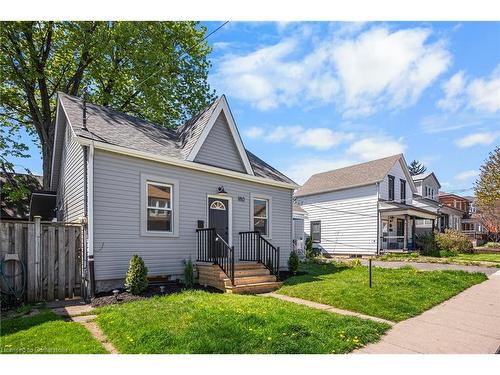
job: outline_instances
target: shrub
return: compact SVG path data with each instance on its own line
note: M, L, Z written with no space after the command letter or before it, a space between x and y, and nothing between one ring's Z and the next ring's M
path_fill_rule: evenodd
M439 257L439 249L435 237L435 233L431 233L429 234L423 234L416 236L415 241L417 247L420 251L420 255L429 256Z
M436 242L440 250L445 250L456 253L473 253L473 245L467 236L460 232L452 229L446 229L444 233L436 233L435 238Z
M127 291L135 295L140 294L145 291L148 285L147 274L148 270L144 263L143 259L139 255L134 254L130 261L128 270L125 282L125 286Z
M194 284L194 275L193 264L190 258L189 260L185 260L184 265L185 263L184 270L184 283L187 289L188 288L192 288Z
M289 271L293 273L295 275L298 270L299 264L299 257L296 251L292 251L290 254L288 261L288 265Z

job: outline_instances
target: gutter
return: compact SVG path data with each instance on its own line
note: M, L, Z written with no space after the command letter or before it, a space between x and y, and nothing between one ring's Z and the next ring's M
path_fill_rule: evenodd
M194 162L163 156L148 152L141 151L98 141L89 139L78 135L76 139L81 146L92 146L97 149L124 155L176 166L201 171L207 173L211 173L262 184L295 190L300 186L296 184L278 181L232 171L212 166L199 164Z

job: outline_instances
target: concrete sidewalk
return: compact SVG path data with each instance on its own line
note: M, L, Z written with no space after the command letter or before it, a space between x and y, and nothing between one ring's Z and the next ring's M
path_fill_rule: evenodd
M371 344L354 352L360 354L409 354L413 353L442 354L494 354L499 350L500 344L500 270L483 283L475 285L447 301L429 310L418 316L396 324L378 343Z

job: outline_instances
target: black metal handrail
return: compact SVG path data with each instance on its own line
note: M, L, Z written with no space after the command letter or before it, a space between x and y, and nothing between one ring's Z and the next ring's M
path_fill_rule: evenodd
M234 246L229 246L223 238L217 234L215 228L196 229L198 237L198 254L197 261L208 262L218 265L231 281L234 286L235 263L234 258Z
M268 270L279 279L279 258L280 252L279 247L276 247L267 240L257 231L239 232L240 242L240 260L245 261L256 261L265 265Z

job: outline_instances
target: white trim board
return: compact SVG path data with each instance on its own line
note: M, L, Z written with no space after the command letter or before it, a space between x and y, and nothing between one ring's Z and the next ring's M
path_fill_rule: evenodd
M179 180L173 179L163 175L156 175L141 173L140 176L140 199L140 235L147 237L179 237L180 215L179 211L180 207L180 199L179 190L180 192ZM172 194L172 202L171 204L173 212L172 219L173 217L172 232L148 231L147 228L147 196L146 185L148 181L161 183L171 185L173 189Z
M213 112L207 124L186 159L189 161L194 161L202 146L209 134L221 112L223 112L229 125L230 130L242 161L248 174L254 176L254 173L235 123L234 119L230 110L224 94Z
M107 151L120 154L131 157L137 157L143 159L201 171L235 178L262 184L290 189L296 189L298 185L246 174L221 168L184 160L161 156L153 153L136 150L120 146L109 144L94 140L82 137L77 137L77 142L83 145L88 145L93 144L96 149Z
M268 234L261 236L267 239L272 239L272 197L268 195L251 193L250 196L250 231L254 231L254 211L253 213L254 205L254 199L263 199L268 201L268 208L267 216L268 224Z

